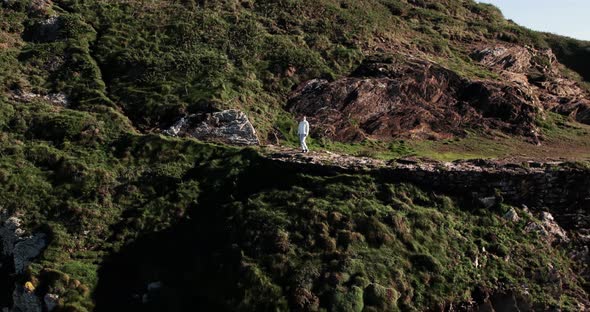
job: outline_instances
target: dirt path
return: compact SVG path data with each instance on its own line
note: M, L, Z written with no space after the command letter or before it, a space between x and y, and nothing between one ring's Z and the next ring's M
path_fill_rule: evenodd
M464 160L459 160L451 162L444 162L412 157L399 159L385 160L339 154L327 151L312 151L308 153L301 153L298 149L281 146L269 145L263 147L261 151L264 156L272 160L290 163L324 166L343 169L350 171L368 171L385 168L393 168L432 172L440 171L463 172L467 171L474 172L499 172L528 174L545 172L549 170L555 170L588 169L588 163L571 163L546 159L535 161L520 159L515 157L493 160L482 159Z

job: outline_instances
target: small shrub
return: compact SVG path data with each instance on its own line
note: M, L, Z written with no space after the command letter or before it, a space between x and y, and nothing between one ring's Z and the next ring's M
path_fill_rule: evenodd
M414 268L420 271L423 271L437 273L441 271L442 267L438 260L430 255L426 254L417 254L410 257L410 260Z
M363 291L360 287L354 286L349 289L337 289L333 295L332 300L332 312L361 312L364 306L363 295Z
M387 288L383 286L378 284L372 283L365 289L364 294L365 305L370 306L377 307L381 311L391 311L394 307L399 299L400 295L398 291L392 288Z
M365 237L368 243L376 247L380 247L393 241L393 238L389 231L388 227L382 223L375 217L370 217L360 222L360 231Z
M493 244L489 247L489 251L494 254L500 257L505 257L509 255L510 253L510 249L504 245L499 243L495 243L497 244Z

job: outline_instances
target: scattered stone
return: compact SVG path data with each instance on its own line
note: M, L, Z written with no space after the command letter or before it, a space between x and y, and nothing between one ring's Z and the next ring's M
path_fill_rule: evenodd
M528 206L523 204L522 207L522 209L524 213L528 218L532 218L532 214Z
M543 225L547 232L556 239L561 242L568 242L569 240L566 233L555 221L552 215L548 212L542 212L542 219Z
M517 222L521 219L520 218L514 208L515 207L511 207L509 211L504 215L504 219L505 219L511 222Z
M256 135L256 131L244 113L238 110L231 109L213 113L195 114L183 117L170 127L161 132L167 135L174 136L190 136L205 141L211 141L239 145L258 145L259 141Z
M549 243L557 242L560 243L565 242L569 242L566 232L555 222L552 215L546 211L542 213L541 223L530 222L525 228L525 232L537 232L542 236L546 238Z
M69 101L66 95L65 94L60 92L61 93L51 93L43 97L45 99L55 105L66 107L69 105Z
M532 232L536 232L545 237L549 235L549 234L541 224L534 222L530 222L525 226L524 230L528 233Z
M542 212L541 214L543 222L544 221L546 221L553 222L554 220L553 216L548 212Z
M182 117L182 118L175 122L170 128L163 130L163 133L170 136L177 136L179 135L181 130L187 125L187 119L186 117Z

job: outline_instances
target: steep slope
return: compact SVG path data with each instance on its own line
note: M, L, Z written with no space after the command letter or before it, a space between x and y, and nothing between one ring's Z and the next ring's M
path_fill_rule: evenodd
M528 162L494 176L494 188L475 188L461 179L459 190L419 182L432 176L421 170L404 171L405 180L387 170L342 170L333 164L277 160L256 150L203 143L192 138L242 143L244 139L223 140L222 136L246 133L250 142L293 144L295 115L312 114L314 145L344 149L389 150L388 158L418 153L436 156L449 148L453 159L467 156L454 154L452 147L476 141L481 145L466 146L471 155L496 156L534 151L535 157L590 158L587 95L584 43L530 31L503 19L497 8L465 0L321 0L205 1L5 0L0 3L0 306L16 311L150 311L223 310L384 311L504 309L507 305L521 309L577 311L588 309L588 179L586 162L527 170ZM427 163L439 181L463 176L464 172L442 170L452 164ZM563 186L565 195L534 196L539 184ZM497 148L496 138L509 143L508 149ZM487 172L475 161L474 172ZM192 129L203 124L217 130Z
M240 311L278 310L302 310L365 311L446 309L452 306L467 310L510 304L542 310L558 308L567 311L584 310L588 305L587 285L579 275L587 256L570 241L585 244L580 231L585 225L571 224L566 232L542 213L545 206L526 201L534 210L519 208L509 188L485 191L479 188L453 191L427 183L417 186L402 179L421 176L416 172L403 175L377 171L340 172L329 166L295 166L262 158L256 152L217 147L192 141L151 136L125 136L113 142L76 150L60 150L38 141L23 145L3 143L1 199L7 210L2 213L3 252L12 244L7 233L17 233L17 243L32 234L46 233L49 243L23 274L9 275L8 281L16 286L13 294L4 293L3 304L36 309L54 303L59 311L162 311L184 311L192 309ZM581 208L575 198L587 196L588 169L550 167L532 170L530 178L571 183L579 188L568 188L570 197L555 200L563 207ZM509 167L488 181L525 189L532 181L521 180L521 169ZM3 267L12 267L15 257L27 257L16 250L2 257ZM570 220L565 211L555 205L556 218ZM20 230L12 226L10 214L21 220Z
M333 79L351 73L366 56L394 52L405 60L411 55L424 62L437 64L454 72L464 79L487 79L491 81L504 81L497 68L491 68L471 58L475 46L494 48L498 44L509 47L529 45L541 49L562 44L558 37L535 33L504 20L495 7L470 1L392 1L388 0L344 1L250 1L182 2L154 1L147 2L85 1L10 1L3 3L6 45L11 44L4 55L12 60L3 65L7 76L2 81L5 89L14 93L31 92L42 95L65 92L73 109L94 110L98 107L114 107L125 113L139 129L146 130L171 125L184 114L228 108L237 108L247 111L263 141L285 129L283 104L294 86L313 78ZM571 65L576 54L560 46L558 56ZM581 109L569 107L557 111L565 113L588 109L585 103ZM558 79L559 65L551 58L551 70ZM582 63L571 67L584 75ZM583 111L578 120L588 120ZM548 62L542 57L535 61ZM21 34L25 42L18 39Z

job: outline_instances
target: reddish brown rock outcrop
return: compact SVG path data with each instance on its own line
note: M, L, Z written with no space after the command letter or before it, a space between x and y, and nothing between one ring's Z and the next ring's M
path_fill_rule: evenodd
M490 81L472 81L462 78L454 72L434 63L420 59L400 60L389 60L377 59L365 61L351 76L331 82L323 80L312 80L303 84L293 92L289 102L289 109L296 114L307 115L319 130L318 135L342 141L358 141L368 137L384 140L400 137L423 138L445 138L460 135L468 128L490 128L530 137L535 141L536 133L534 121L540 109L538 101L529 90L516 85Z
M466 129L497 130L526 137L533 143L539 143L540 134L535 121L544 118L544 110L550 110L574 118L580 122L590 124L590 95L574 81L563 76L555 56L550 50L536 50L532 48L519 46L496 46L492 47L475 47L471 57L478 63L499 75L499 80L486 79L470 80L433 62L405 55L387 58L383 57L370 57L350 76L332 82L316 79L303 83L291 95L288 106L291 111L299 115L307 115L317 130L314 134L341 141L358 141L368 138L387 140L395 138L445 138L462 135Z
M479 48L472 54L472 58L481 64L499 73L506 82L521 86L537 96L543 108L554 111L561 114L570 116L580 122L590 124L590 97L587 91L583 89L574 81L563 76L556 57L550 49L538 50L529 47L515 46L495 46L497 47Z

